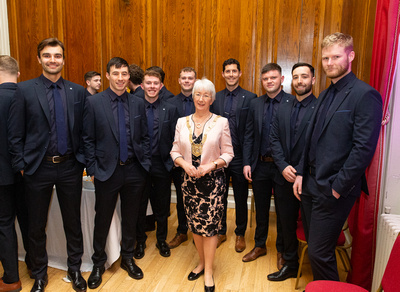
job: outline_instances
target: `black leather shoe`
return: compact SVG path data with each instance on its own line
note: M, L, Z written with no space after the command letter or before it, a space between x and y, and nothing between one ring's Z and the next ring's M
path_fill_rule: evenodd
M144 243L139 243L139 241L136 245L136 247L134 251L133 256L136 259L140 259L144 257L145 253L146 244Z
M121 268L122 268L127 271L129 276L134 279L138 280L143 278L143 273L141 269L136 265L133 259L122 259L121 262Z
M281 270L278 271L267 276L268 280L273 281L283 281L289 278L296 278L297 276L298 269L295 267L291 267L285 264L284 264Z
M72 271L68 269L68 271L67 278L71 281L73 289L78 292L83 292L87 290L87 285L86 281L82 276L80 271Z
M96 289L102 282L102 274L104 273L105 269L104 267L93 267L92 271L88 279L88 287L91 289Z
M31 292L40 292L45 291L45 287L47 286L48 282L48 277L47 275L42 279L36 279L33 286L31 290Z
M205 286L207 285L204 286L205 290L205 292L214 292L215 290L215 281L213 286ZM214 279L213 280L214 282Z
M158 241L156 244L156 246L159 250L160 255L164 257L169 257L170 255L170 249L167 243L165 242L167 241Z
M204 269L198 273L194 273L193 271L189 273L191 274L188 275L188 280L191 281L197 280L200 276L204 274Z

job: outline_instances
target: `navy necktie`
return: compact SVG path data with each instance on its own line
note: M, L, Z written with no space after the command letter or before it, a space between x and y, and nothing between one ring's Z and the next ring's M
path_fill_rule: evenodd
M270 155L270 153L268 153L269 147L269 143L270 125L272 120L273 112L273 107L274 99L268 98L268 102L266 111L264 113L263 119L262 136L261 155Z
M185 116L187 116L191 114L191 103L189 97L185 97L184 101L185 103L184 102L185 108Z
M290 127L290 134L291 150L294 146L295 139L296 133L296 125L300 109L302 104L299 102L297 102L293 109L291 114Z
M152 150L153 133L154 127L154 113L153 108L154 108L153 104L150 104L148 107L147 116L148 130L148 134L150 138L150 149Z
M58 151L60 155L64 155L67 151L67 137L65 121L64 108L62 101L61 95L58 89L57 84L53 83L52 86L53 90L53 94L55 113L56 126L57 138L57 143Z
M124 105L121 97L118 97L118 117L119 131L119 135L120 141L119 139L120 151L120 160L125 163L128 158L128 154L127 137L126 133L125 114Z
M226 101L224 113L224 117L229 118L232 106L233 100L233 96L232 92L229 92L227 96L227 101Z

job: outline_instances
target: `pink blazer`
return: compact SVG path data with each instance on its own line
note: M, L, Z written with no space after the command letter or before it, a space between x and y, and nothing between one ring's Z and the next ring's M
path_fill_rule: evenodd
M222 117L217 118L215 125L208 131L206 130L213 121L217 115L213 114L212 118L205 124L203 135L205 131L208 135L203 146L201 157L201 165L209 163L219 158L223 159L226 163L226 168L230 162L233 159L234 155L231 139L228 121L226 118ZM176 158L181 157L190 164L192 163L192 157L191 146L189 136L193 134L193 132L189 133L186 117L183 117L178 119L175 132L175 137L172 149L170 153L174 162ZM190 115L189 120L192 132L195 126L192 119L192 115Z

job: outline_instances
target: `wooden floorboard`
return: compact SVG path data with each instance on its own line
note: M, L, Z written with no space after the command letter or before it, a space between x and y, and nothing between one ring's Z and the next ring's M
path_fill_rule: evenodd
M145 257L135 261L144 273L144 278L140 280L131 279L124 270L120 269L120 260L114 263L103 275L103 283L96 289L87 291L115 292L136 291L180 291L184 292L191 291L197 292L204 291L204 281L202 277L195 281L187 281L187 275L197 264L198 258L191 234L189 234L189 240L171 251L171 256L167 258L160 256L156 247L155 231L147 232L148 238L146 244ZM234 227L235 209L228 209L227 222L228 228L227 232L228 240L217 249L214 265L214 277L217 291L294 291L295 279L291 279L281 282L271 282L267 280L267 275L276 271L276 251L275 247L276 231L276 216L271 211L270 218L269 234L267 242L267 255L259 258L255 261L247 263L242 262L242 257L254 247L255 218L253 217L253 228L248 227L245 238L247 246L246 250L241 253L235 252L234 247L235 242ZM53 268L48 268L49 283L45 291L73 291L70 283L62 281L67 272ZM303 291L307 283L312 280L311 267L306 259L297 291ZM19 262L20 276L24 291L30 291L34 281L29 278L24 262ZM175 204L171 204L171 215L169 219L169 230L167 242L176 234L177 221ZM340 264L339 269L341 280L345 280L346 274ZM86 280L90 276L90 271L82 274ZM4 273L0 264L0 274Z

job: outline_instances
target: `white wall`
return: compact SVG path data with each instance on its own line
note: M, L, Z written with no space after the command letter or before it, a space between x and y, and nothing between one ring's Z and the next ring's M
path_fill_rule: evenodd
M7 5L6 0L0 0L0 55L10 55L9 30L8 24Z

